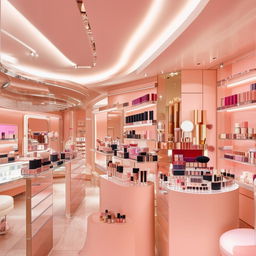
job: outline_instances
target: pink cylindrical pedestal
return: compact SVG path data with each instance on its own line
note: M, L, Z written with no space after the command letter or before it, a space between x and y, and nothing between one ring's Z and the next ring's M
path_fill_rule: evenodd
M94 213L88 217L87 238L84 247L79 254L86 256L135 256L135 241L134 226L131 220L127 218L127 223L115 223L109 224L100 222L99 217L99 213Z
M154 228L154 184L150 182L146 185L133 185L122 183L117 181L113 178L109 178L106 176L101 176L100 181L100 210L104 212L106 208L115 212L120 212L130 218L134 224L135 240L135 256L155 256Z
M210 192L206 193L194 192L185 192L168 189L166 194L159 194L158 199L159 210L169 209L168 211L158 213L157 238L158 250L161 256L182 256L186 255L209 256L215 256L220 255L219 244L219 239L222 234L227 231L238 227L238 203L239 205L238 189L238 185L233 185L230 189L224 192ZM162 206L166 203L166 207Z

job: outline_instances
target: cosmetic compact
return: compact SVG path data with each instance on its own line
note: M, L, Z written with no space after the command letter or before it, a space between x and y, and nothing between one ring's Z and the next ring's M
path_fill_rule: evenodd
M50 155L50 159L53 163L54 162L58 161L58 154L56 153L54 153Z
M4 154L6 153L2 154L1 152L0 157L0 164L3 164L8 163L8 154Z

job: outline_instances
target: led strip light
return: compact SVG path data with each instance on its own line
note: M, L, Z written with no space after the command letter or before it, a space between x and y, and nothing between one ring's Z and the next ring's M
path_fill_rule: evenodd
M58 84L47 82L38 81L31 79L25 77L14 73L15 72L10 71L7 69L0 63L0 72L4 73L12 77L27 81L28 81L45 85L50 86L56 87L72 91L87 97L88 95L88 94L75 89L63 86Z
M1 29L1 32L12 39L17 42L24 47L30 51L30 55L35 57L39 56L38 55L35 49L34 49L19 39L13 35L3 29Z

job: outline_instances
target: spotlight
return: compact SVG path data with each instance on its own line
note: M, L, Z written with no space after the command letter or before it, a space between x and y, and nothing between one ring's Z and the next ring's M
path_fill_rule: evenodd
M31 57L38 57L38 55L35 51L31 51L30 54Z
M2 85L3 90L4 89L8 87L10 84L10 82L8 80L6 83L5 81Z
M222 68L224 67L224 64L222 62L219 67Z

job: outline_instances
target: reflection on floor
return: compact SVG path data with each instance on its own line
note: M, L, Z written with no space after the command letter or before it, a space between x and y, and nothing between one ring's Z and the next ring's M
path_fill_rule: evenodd
M65 194L64 179L55 179L54 190L54 205L53 209L54 221L54 247L49 256L73 256L78 255L79 250L82 248L86 238L87 222L87 217L93 212L98 211L99 203L99 188L92 182L87 182L86 187L86 196L72 218L65 218ZM15 208L8 216L8 221L10 228L9 233L3 236L0 236L0 256L25 256L25 195L20 195L15 197Z

